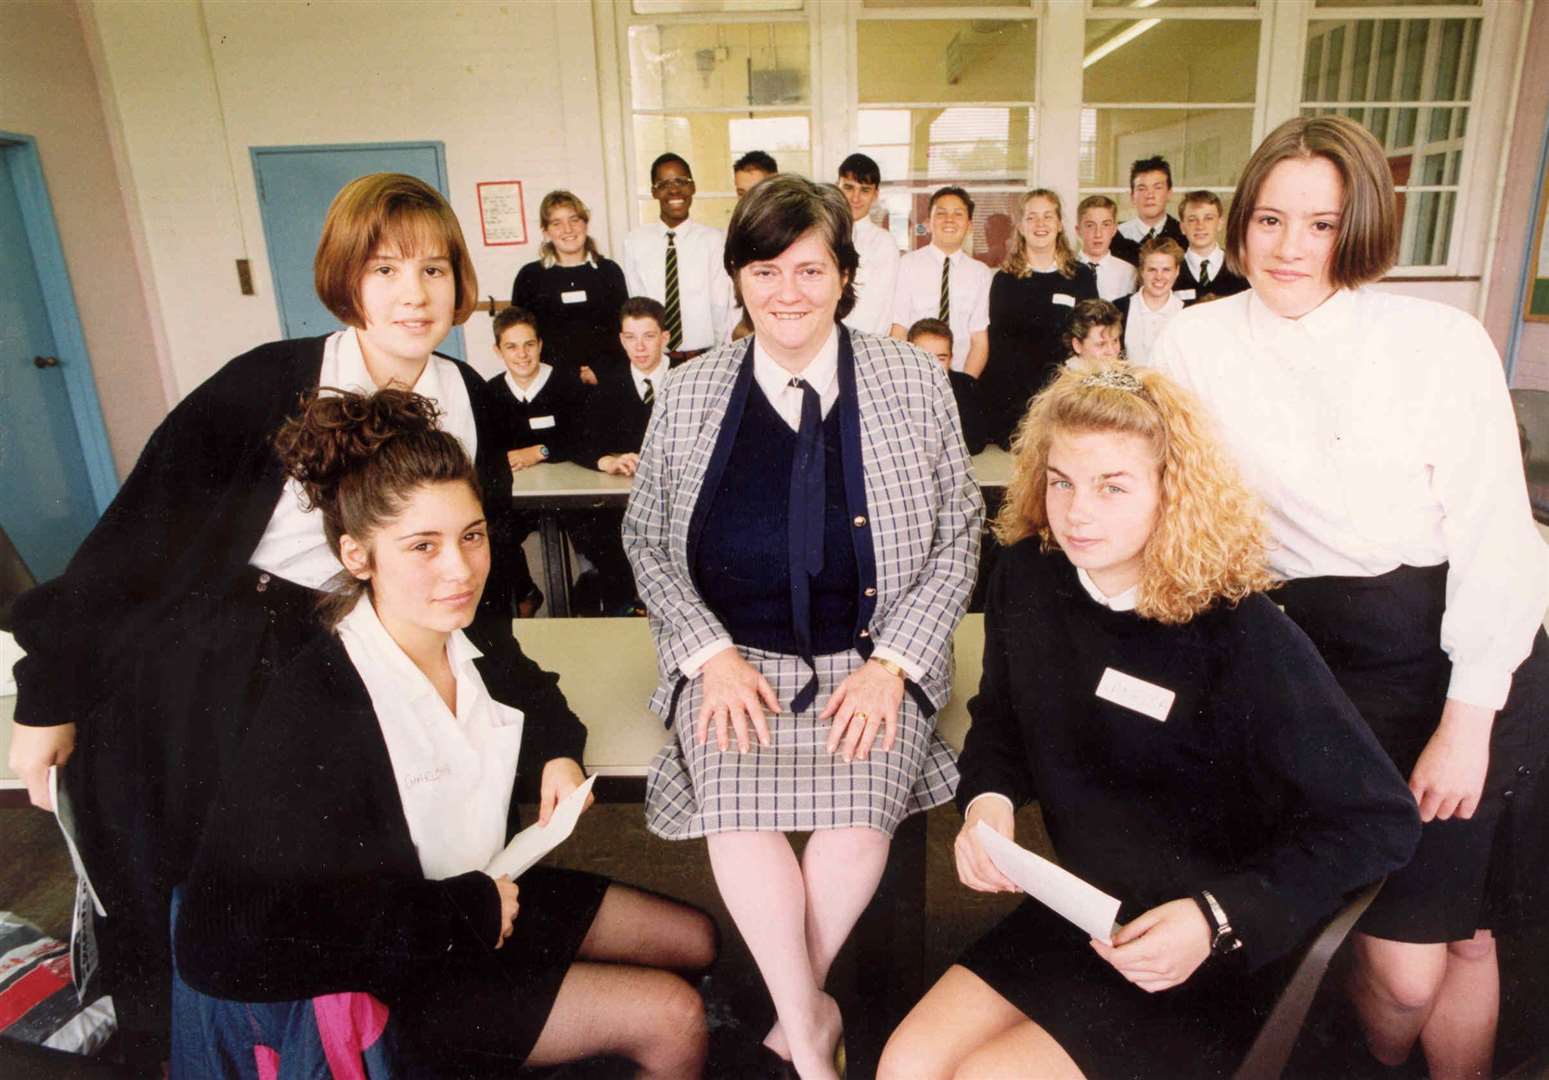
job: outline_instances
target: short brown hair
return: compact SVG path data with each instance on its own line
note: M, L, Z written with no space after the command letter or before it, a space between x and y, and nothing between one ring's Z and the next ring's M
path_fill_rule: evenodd
M1399 242L1396 202L1391 169L1382 146L1364 127L1349 119L1333 116L1296 117L1281 124L1265 138L1245 165L1226 224L1226 266L1247 278L1249 272L1244 260L1247 231L1264 182L1272 169L1284 160L1320 157L1330 162L1341 176L1344 191L1337 237L1330 262L1329 281L1336 288L1353 288L1381 278L1397 261Z
M856 301L854 278L860 260L851 233L852 217L846 199L835 185L817 183L792 173L781 173L761 181L738 203L731 216L724 246L724 267L732 281L738 304L743 304L738 279L740 269L755 262L774 259L809 231L818 232L844 280L835 315L836 322L849 314Z
M493 323L494 342L498 348L504 332L514 326L525 325L531 328L535 336L542 339L536 315L527 308L516 305L510 305L500 311L495 317Z
M1123 335L1123 318L1117 307L1111 302L1100 299L1083 299L1075 305L1062 335L1062 339L1067 355L1074 355L1073 342L1084 341L1093 329L1102 326L1112 327Z
M1188 192L1183 196L1179 206L1180 217L1190 205L1200 204L1213 206L1219 215L1223 210L1222 203L1218 195L1212 191L1200 189Z
M1184 251L1172 237L1160 234L1146 238L1139 247L1138 257L1142 270L1147 257L1154 254L1161 254L1170 256L1174 259L1175 265L1181 267L1184 259Z
M378 173L354 179L338 192L328 210L314 261L314 281L317 294L325 306L346 325L362 329L366 323L359 302L360 284L368 264L384 241L394 244L401 255L445 254L451 263L455 285L454 325L466 322L478 302L477 276L456 216L440 193L419 179L404 174Z
M1076 216L1078 224L1086 212L1090 209L1097 208L1104 209L1117 216L1118 210L1117 203L1111 198L1105 195L1097 194L1085 197L1078 204Z
M928 317L917 320L909 328L906 335L908 343L913 344L919 337L929 335L942 337L951 347L954 341L954 336L949 323L938 318Z

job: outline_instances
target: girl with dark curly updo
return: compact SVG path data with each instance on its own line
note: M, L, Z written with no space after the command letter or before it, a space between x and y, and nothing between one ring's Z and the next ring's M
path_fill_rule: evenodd
M489 572L489 539L477 476L458 439L439 428L433 402L391 387L368 396L316 390L275 438L280 459L324 522L328 542L344 569L322 594L327 630L303 649L265 697L202 843L175 928L178 972L196 990L221 1000L283 1002L342 992L369 992L389 1005L408 1064L549 1064L600 1054L629 1056L649 1076L696 1076L705 1056L705 1023L696 990L676 973L706 968L714 957L714 925L702 912L588 874L535 866L516 882L484 872L515 830L516 775L541 764L540 822L551 817L558 795L582 782L580 723L556 727L524 715L510 681L462 633L472 621ZM174 1009L174 1050L189 1075L204 1075L231 1049L209 1034L218 1024L181 1025L196 1010Z

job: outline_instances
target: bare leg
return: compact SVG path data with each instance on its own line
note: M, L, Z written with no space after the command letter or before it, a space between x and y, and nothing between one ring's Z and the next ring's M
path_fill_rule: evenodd
M1033 1022L1026 1020L998 1036L967 1058L953 1075L955 1080L1018 1080L1035 1076L1041 1080L1083 1080L1084 1074L1060 1045L1043 1029Z
M954 964L913 1008L887 1042L878 1069L877 1080L946 1080L954 1075L966 1059L1000 1035L1028 1022L1024 1014L969 970Z
M713 919L697 908L622 885L611 884L578 954L582 959L669 969L695 978L710 967L717 953L717 930Z
M874 893L885 867L891 840L886 834L871 828L847 828L814 831L810 836L801 860L806 906L805 928L808 953L816 984L822 988L835 958ZM777 1019L764 1044L782 1056L790 1057L782 1026Z
M1356 962L1350 980L1351 996L1361 1020L1371 1052L1382 1063L1395 1066L1405 1061L1430 1016L1447 969L1447 945L1398 942L1358 933L1354 937Z
M1432 1080L1469 1080L1491 1076L1499 1010L1499 975L1495 942L1489 930L1479 930L1472 939L1448 944L1446 970L1432 1011L1420 1035Z
M721 895L748 946L767 986L790 1047L791 1060L804 1080L835 1080L831 1051L841 1029L837 1005L820 989L807 951L805 890L800 868L785 834L770 832L728 832L709 835L707 843L712 869Z
M568 970L547 1021L526 1063L533 1066L547 1066L599 1055L621 1055L636 1063L643 1078L679 1080L701 1076L708 1048L708 1035L702 1000L696 990L677 975L649 968L577 961Z

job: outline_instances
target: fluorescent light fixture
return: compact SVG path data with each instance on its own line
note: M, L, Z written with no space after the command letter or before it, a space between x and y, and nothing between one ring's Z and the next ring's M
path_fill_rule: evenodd
M1159 24L1161 20L1152 18L1141 20L1106 41L1083 58L1083 69L1088 68L1129 43Z

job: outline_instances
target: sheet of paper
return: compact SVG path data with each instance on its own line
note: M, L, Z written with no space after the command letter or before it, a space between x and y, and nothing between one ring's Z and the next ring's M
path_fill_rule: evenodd
M75 825L72 811L67 794L59 782L59 766L49 767L47 781L50 800L54 808L56 819L66 840L69 853L78 879L85 883L87 892L98 915L106 918L106 912L90 881L79 853L75 835Z
M507 875L514 880L570 836L585 805L595 780L594 776L588 778L569 795L558 803L547 825L532 825L517 834L502 852L496 855L484 870L493 877Z
M1009 840L981 821L976 825L976 833L982 846L1000 871L1015 884L1097 940L1110 944L1120 905L1120 901L1049 861Z

